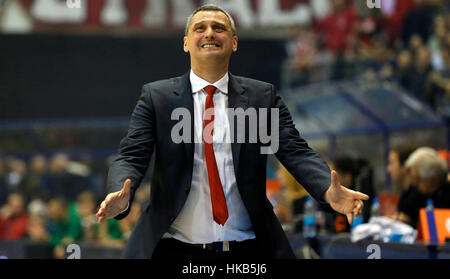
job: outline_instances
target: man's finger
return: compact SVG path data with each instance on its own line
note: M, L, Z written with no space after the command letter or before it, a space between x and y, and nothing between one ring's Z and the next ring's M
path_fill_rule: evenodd
M354 191L353 190L353 195L355 199L364 200L368 200L369 198L369 196L360 192Z
M354 208L353 213L355 217L359 215L360 215L360 206L358 205Z
M96 215L98 216L96 217L98 217L105 214L106 204L106 203L104 200L101 204L99 209Z
M351 213L347 213L349 214L346 214L347 219L349 224L352 224L353 220L353 214Z
M99 223L102 223L104 221L105 217L103 216L101 216L98 220Z
M104 209L98 209L100 210L96 213L96 217L98 218L104 215Z
M332 170L331 173L331 182L332 186L339 186L339 180L337 172L334 170Z
M97 218L103 214L103 209L101 208L97 211L96 216Z
M364 206L364 204L360 199L359 204L359 208L358 208L361 212Z

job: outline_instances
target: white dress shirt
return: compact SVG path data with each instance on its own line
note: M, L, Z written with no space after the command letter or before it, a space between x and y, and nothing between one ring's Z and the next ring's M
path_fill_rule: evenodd
M174 238L183 242L197 244L221 241L240 241L255 238L251 222L237 187L233 163L230 135L230 125L226 110L228 106L228 85L229 77L227 73L219 80L212 84L217 89L213 97L214 105L214 117L213 146L219 174L227 205L229 217L223 227L213 220L210 192L204 148L202 141L203 125L203 116L207 94L203 88L211 84L199 77L191 70L190 79L193 96L194 112L194 145L195 145L191 188L185 204L180 213L171 225L168 231L162 238Z

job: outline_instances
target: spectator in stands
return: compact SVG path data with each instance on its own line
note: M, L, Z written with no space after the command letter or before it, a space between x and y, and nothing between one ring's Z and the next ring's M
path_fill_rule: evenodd
M369 163L363 159L355 159L347 155L343 155L334 159L332 165L333 169L337 171L339 175L339 181L345 186L353 190L361 192L368 195L371 197L368 201L364 201L364 205L362 215L364 222L368 221L370 217L370 207L372 203L372 199L376 196L375 189L373 183L373 171ZM333 222L335 232L346 232L350 231L350 225L345 221L345 217L339 214L335 214Z
M59 196L64 197L67 201L71 202L75 201L76 198L80 192L82 192L83 188L86 188L86 181L79 176L68 171L69 163L69 158L66 154L61 153L53 155L50 161L49 165L48 182L46 192L46 199Z
M390 44L393 44L401 33L405 16L414 8L414 0L392 0L393 4L393 9L389 9L384 7L384 2L382 6L382 10L384 15L384 31L388 36Z
M450 35L447 35L449 43L445 42L441 48L440 51L442 59L442 70L438 71L434 71L430 76L426 89L427 98L431 100L435 108L440 112L445 113L445 115L449 115L448 109L444 109L447 107L450 107ZM439 108L442 107L442 109Z
M406 46L414 34L418 34L423 41L427 41L431 33L431 29L433 21L433 11L430 6L426 2L428 1L422 0L414 0L415 5L414 9L409 12L405 17L402 26L402 32L401 36L404 46Z
M53 251L54 258L64 258L65 254L65 247L81 239L82 233L81 219L74 212L72 207L69 208L67 201L62 197L56 197L49 200L47 204L47 208L49 217L48 231L48 235L47 239Z
M406 210L404 209L411 198L413 199L418 193L417 188L412 186L412 182L409 173L409 169L406 165L406 161L413 152L415 148L408 146L403 146L399 147L392 148L389 154L389 163L386 169L390 176L391 180L395 193L400 193L399 200L397 206L397 211L394 215L389 217L395 219L402 220L402 212Z
M434 20L434 32L429 39L427 44L431 52L432 60L432 65L434 70L441 71L445 69L445 62L443 58L442 48L445 47L447 33L449 33L446 24L445 15L438 15ZM446 15L449 16L449 14Z
M0 239L9 240L17 240L22 238L25 234L28 220L28 216L25 209L25 205L23 196L17 193L12 193L8 196L8 200L7 204L0 208Z
M124 239L124 234L122 230L122 224L115 219L110 218L106 220L103 223L99 224L98 239L100 244L107 246L114 247L124 247L125 242ZM133 203L130 210L133 210Z
M398 193L406 191L410 188L411 181L408 178L408 171L405 165L407 159L414 150L414 148L409 146L399 146L391 149L389 153L389 162L385 170L389 173L393 187L394 192Z
M81 220L82 230L83 230L82 235L82 240L86 242L92 242L96 241L98 233L98 228L97 219L95 215L98 202L94 193L89 191L85 191L80 194L77 199L76 206L76 212L79 216Z
M409 169L410 178L413 186L414 192L408 196L399 212L397 219L409 224L414 227L416 227L418 222L419 212L421 208L425 208L427 203L427 199L430 198L433 200L435 208L450 208L450 185L447 179L447 164L439 155L435 150L427 147L420 147L407 158L406 165Z
M352 6L345 0L332 0L332 12L328 15L318 21L314 29L320 34L325 45L330 51L336 54L341 53L347 48L348 37L354 35L356 31L357 16Z
M40 198L36 198L28 204L28 212L30 216L33 215L39 215L45 217L47 217L48 213L47 211L47 207L44 201Z
M38 242L47 242L48 240L47 226L48 222L47 217L48 219L48 214L46 205L42 199L36 198L28 204L28 211L29 219L27 227L27 239Z
M294 220L293 228L295 232L301 232L302 228L301 215L303 214L304 206L307 196L309 196L308 192L305 190L285 168L280 162L278 168L276 175L281 187L282 197L278 202L275 208L278 212L277 217L281 212L280 207L287 209L290 214L287 221L291 221L290 219Z
M6 159L7 170L6 179L7 186L10 192L17 192L20 184L24 178L25 175L27 171L27 167L25 161L21 159L13 157L10 157Z
M408 46L407 46L413 55L414 59L416 60L419 49L420 49L426 46L422 38L417 34L413 34L410 39L409 44Z
M26 203L28 203L32 200L36 198L40 198L42 190L45 189L45 184L47 168L47 159L42 155L35 155L30 159L29 169L25 175L23 180L21 182L18 187L18 191L25 197Z
M391 60L393 55L391 50L388 46L387 38L383 36L378 36L373 38L373 43L370 48L369 55L364 62L366 70L371 71L375 73L383 73L383 67L388 66L392 64ZM386 75L388 74L383 74Z
M44 243L48 241L48 233L46 229L47 227L47 220L45 216L37 214L33 214L29 216L29 220L27 225L26 232L27 239L31 240L31 241Z
M86 185L88 185L88 189L84 189L84 191L88 190L92 192L95 196L97 198L103 197L105 195L106 191L105 178L104 180L103 172L108 171L103 168L103 165L93 160L91 156L87 154L80 157L80 163L87 167L89 171L85 179Z
M412 73L411 90L414 96L419 99L427 102L433 106L432 99L424 94L426 82L430 75L432 70L431 63L431 58L430 51L424 46L418 48L414 66Z
M399 53L397 57L396 62L394 65L393 73L392 78L396 81L403 87L408 90L412 89L411 88L412 76L412 67L413 69L412 60L412 56L411 52L407 49L402 49Z

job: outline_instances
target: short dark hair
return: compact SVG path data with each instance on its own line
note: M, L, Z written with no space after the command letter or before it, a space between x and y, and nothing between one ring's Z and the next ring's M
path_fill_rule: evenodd
M359 172L356 162L353 158L347 155L343 155L335 158L333 163L336 170L338 172L342 174L349 173L355 178L358 176Z
M217 5L211 4L206 4L199 7L192 12L189 16L186 23L185 30L185 35L189 34L188 33L190 24L194 15L201 11L219 11L226 15L230 23L232 30L233 35L237 34L236 33L236 30L235 23L232 17L226 10L221 7Z
M408 158L411 154L411 153L415 151L417 147L416 146L408 145L405 145L401 146L397 146L392 148L391 151L396 153L398 156L399 162L401 166L403 166Z

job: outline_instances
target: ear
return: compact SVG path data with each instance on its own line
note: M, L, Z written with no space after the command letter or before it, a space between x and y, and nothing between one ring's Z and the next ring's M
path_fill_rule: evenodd
M185 53L186 51L186 53L189 52L188 45L187 46L187 41L188 39L186 35L183 40L184 40L183 48Z
M232 48L233 52L236 52L238 47L238 38L235 34L233 37L233 41L232 44L233 44Z

